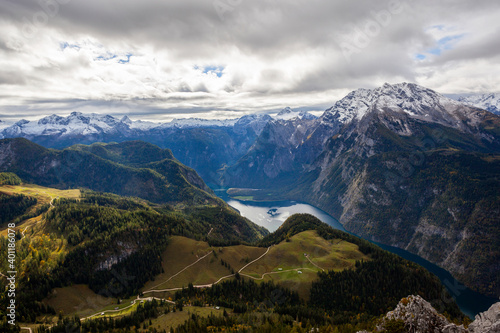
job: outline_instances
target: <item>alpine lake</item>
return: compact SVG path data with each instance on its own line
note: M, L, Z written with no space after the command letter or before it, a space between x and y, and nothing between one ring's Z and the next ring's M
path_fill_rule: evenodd
M255 223L266 228L271 232L275 231L289 216L298 213L307 213L312 215L336 229L353 234L343 228L340 222L330 215L318 208L308 204L295 201L263 201L239 200L231 197L226 193L226 189L214 189L215 193L232 207L239 211L241 215ZM487 310L493 304L500 300L489 297L476 292L468 288L455 279L449 272L417 255L411 253L402 249L375 242L368 240L388 251L398 255L408 260L418 264L437 276L448 290L450 294L455 300L463 313L473 319L476 314ZM444 294L442 298L443 303L449 301Z

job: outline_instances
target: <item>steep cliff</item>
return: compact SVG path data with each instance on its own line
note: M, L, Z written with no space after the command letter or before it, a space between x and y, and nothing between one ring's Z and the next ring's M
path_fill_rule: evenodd
M230 186L249 184L266 188L277 197L306 201L319 207L338 218L347 229L364 237L409 250L447 269L470 287L493 296L500 296L500 246L498 242L500 231L500 117L483 110L449 99L431 90L414 84L403 83L395 85L387 84L374 90L360 89L349 94L325 112L322 117L307 124L268 124L250 152L233 167L227 170L225 181Z

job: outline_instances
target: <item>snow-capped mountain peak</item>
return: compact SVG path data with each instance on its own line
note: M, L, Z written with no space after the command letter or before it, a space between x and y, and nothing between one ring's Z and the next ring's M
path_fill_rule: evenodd
M231 127L236 123L237 119L226 119L222 120L218 119L212 119L190 118L184 118L182 119L174 119L170 122L161 124L158 128L181 128L204 127Z
M11 123L1 120L0 119L0 139L4 138L3 137L2 133L1 132L4 129L10 126L11 124Z
M133 121L127 116L119 118L110 115L93 113L87 114L75 111L66 116L61 116L53 114L42 118L37 121L20 120L15 123L0 123L0 138L7 137L20 137L33 138L39 136L53 136L63 138L72 138L84 136L101 137L110 135L115 136L128 136L134 133L141 135L150 130L156 129L161 131L176 128L219 127L234 128L238 127L237 131L247 127L252 127L258 134L262 129L272 118L268 115L250 115L234 119L203 119L197 118L175 119L167 123L157 123L139 120Z
M482 94L467 96L458 97L458 101L463 103L469 105L483 109L496 114L500 115L500 94L494 93L487 94Z
M293 113L294 112L290 107L286 107L280 111L277 116L281 116Z
M389 112L404 113L410 117L425 121L439 123L448 126L460 126L460 123L464 116L463 104L443 96L432 90L415 84L409 83L390 84L386 83L382 86L374 89L359 89L350 93L325 112L322 117L322 122L326 123L339 122L344 124L354 121L359 121L366 115L373 112Z
M120 121L121 122L125 124L129 124L128 125L132 124L132 120L127 116L126 115L122 117Z
M52 115L45 117L39 120L38 123L40 125L52 124L56 124L60 123L63 119L63 117L61 117L55 114L52 114Z
M54 114L43 118L37 121L20 120L13 125L4 129L4 136L13 137L20 136L55 135L64 136L87 135L116 132L116 127L121 121L109 115L103 115L94 113L90 114L84 114L80 112L73 112L65 117L59 116Z
M317 117L311 114L306 111L294 110L289 107L286 107L283 109L275 116L273 118L277 120L290 120L295 118L302 119L316 119Z
M233 131L241 134L246 133L247 128L252 128L257 135L261 133L263 129L272 119L268 114L249 114L251 115L246 115L238 119L234 125Z

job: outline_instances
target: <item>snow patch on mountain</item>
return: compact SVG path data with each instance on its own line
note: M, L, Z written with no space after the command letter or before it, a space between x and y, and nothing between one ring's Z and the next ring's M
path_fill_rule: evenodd
M2 130L12 125L12 122L11 122L0 120L0 130Z
M392 85L387 83L381 87L374 89L359 89L350 93L327 110L325 112L321 118L321 122L325 124L339 123L344 124L354 121L359 121L368 114L374 112L393 112L406 114L410 117L429 122L439 123L448 126L457 127L461 127L461 121L466 117L464 105L459 102L441 95L432 90L410 83L401 83Z
M285 107L285 108L281 110L278 114L273 117L273 119L278 120L291 120L296 118L310 120L318 118L312 114L311 114L306 111L294 110L289 107Z
M121 121L109 115L102 115L94 113L90 114L84 114L80 112L72 112L68 117L62 117L54 114L43 118L37 121L32 121L22 120L17 122L5 130L9 136L15 134L31 136L32 135L86 135L102 133L108 133L116 131L116 127Z
M458 97L458 101L465 104L486 110L493 113L500 115L500 94L496 93L492 93L488 94L484 94L465 96Z
M238 119L226 119L222 120L218 119L211 119L189 118L183 119L174 119L170 122L161 124L158 128L183 128L206 127L232 127L236 123Z

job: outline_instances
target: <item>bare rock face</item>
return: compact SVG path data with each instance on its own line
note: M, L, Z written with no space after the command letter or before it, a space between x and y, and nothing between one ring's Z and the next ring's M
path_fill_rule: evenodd
M463 333L468 331L462 326L458 326L448 321L444 316L440 314L432 307L430 303L426 301L420 296L411 296L402 299L394 310L387 313L378 327L377 325L377 331L381 331L388 330L389 327L398 325L402 326L403 324L406 332L434 332L439 333L444 332L448 333L455 332Z
M474 321L466 328L462 325L459 326L448 321L443 315L438 313L430 304L421 297L411 295L401 300L393 311L388 312L376 328L375 332L398 332L421 333L500 333L500 302L494 304L486 311L477 315ZM357 333L370 333L366 331L360 331Z
M500 332L500 302L494 304L486 311L477 315L476 316L474 321L469 326L470 332L477 333L495 333Z

